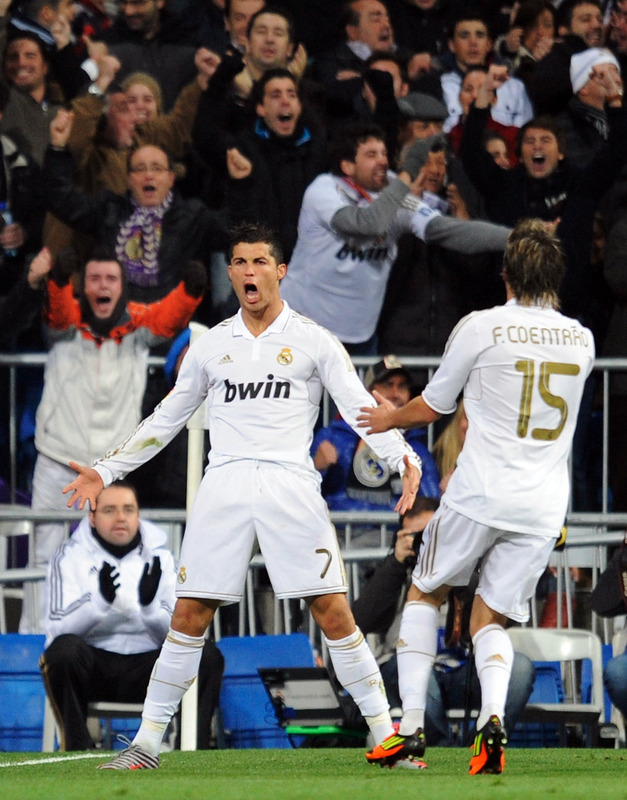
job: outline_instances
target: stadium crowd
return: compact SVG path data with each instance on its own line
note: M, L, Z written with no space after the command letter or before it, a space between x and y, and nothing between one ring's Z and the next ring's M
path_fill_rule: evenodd
M145 368L148 353L164 355L191 319L213 327L238 310L227 275L225 250L229 228L243 221L262 221L278 231L288 266L283 295L292 308L326 326L353 355L439 356L456 324L465 314L506 302L500 269L507 234L520 219L537 216L554 229L566 255L566 270L560 293L561 310L593 330L597 356L627 357L627 114L624 109L622 72L627 68L627 0L524 0L514 3L449 0L0 0L0 350L6 353L49 352L44 376L25 369L18 378L19 488L36 508L64 508L60 489L70 457L89 463L130 434L138 420L170 390L169 375ZM400 491L339 417L318 433L311 454L323 477L323 491L338 508L393 508ZM586 384L573 450L573 508L582 511L600 510L598 376L593 372ZM610 384L609 500L612 511L626 511L627 377L619 371ZM386 356L367 385L402 392L402 404L425 387L427 375ZM0 372L0 481L10 481L8 372ZM439 498L451 467L437 473L422 433L409 440L428 467L421 494ZM47 565L59 540L38 526L38 564ZM185 505L184 473L174 470L168 496ZM155 481L137 472L139 505L146 505ZM176 343L165 369L177 371L182 349ZM54 483L55 498L42 498Z

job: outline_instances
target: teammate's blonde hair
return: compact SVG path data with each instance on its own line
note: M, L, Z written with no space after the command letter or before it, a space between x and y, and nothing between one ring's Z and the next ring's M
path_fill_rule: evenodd
M528 219L518 223L508 237L503 260L503 275L517 300L524 305L537 304L559 308L558 292L564 273L564 257L560 241L554 233L548 230L545 223L538 219Z

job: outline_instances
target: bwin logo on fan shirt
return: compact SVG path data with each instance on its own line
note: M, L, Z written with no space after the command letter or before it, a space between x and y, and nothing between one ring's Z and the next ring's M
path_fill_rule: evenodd
M388 256L388 247L384 245L375 245L363 248L355 246L345 242L341 248L336 252L335 257L339 260L345 260L350 257L353 260L376 262L384 262Z
M288 399L290 396L290 382L285 380L275 380L273 374L267 374L267 381L252 382L246 383L231 383L228 379L224 381L225 387L225 395L224 400L227 404L237 399L244 400L267 399Z

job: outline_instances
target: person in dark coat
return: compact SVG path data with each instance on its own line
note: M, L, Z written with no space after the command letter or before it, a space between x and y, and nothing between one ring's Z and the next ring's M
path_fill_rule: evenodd
M174 173L168 154L158 146L146 145L133 150L129 157L129 191L124 197L105 190L94 196L75 190L72 178L72 157L65 147L72 125L72 113L61 111L51 126L51 145L46 154L44 173L46 207L65 223L97 237L97 242L113 248L125 271L129 286L129 299L149 303L164 297L180 280L180 267L194 259L204 262L209 252L224 246L226 234L221 214L210 210L198 199L182 199L173 191Z
M326 168L325 149L325 137L319 121L302 110L297 79L287 69L274 69L266 72L254 86L253 95L257 116L254 128L241 134L228 152L229 179L227 185L226 203L233 221L238 222L253 218L264 222L280 232L286 261L289 260L296 241L298 220L302 200L306 187ZM307 115L315 124L308 124Z

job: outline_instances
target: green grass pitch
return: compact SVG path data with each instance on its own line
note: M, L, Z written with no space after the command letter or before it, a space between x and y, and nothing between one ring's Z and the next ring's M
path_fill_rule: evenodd
M432 748L427 751L428 769L423 771L391 770L366 764L362 750L312 748L296 750L219 750L199 752L174 752L161 755L161 769L126 772L100 771L95 768L107 756L90 754L0 753L0 800L181 800L376 800L483 800L520 798L526 800L564 799L569 800L627 800L627 750L591 749L510 749L507 753L507 766L503 775L467 776L469 751L461 748Z

